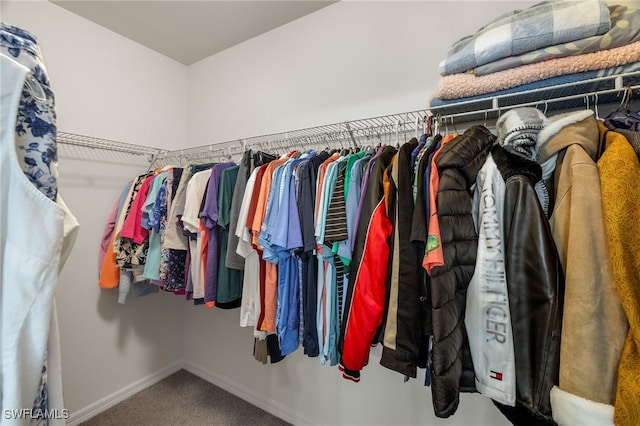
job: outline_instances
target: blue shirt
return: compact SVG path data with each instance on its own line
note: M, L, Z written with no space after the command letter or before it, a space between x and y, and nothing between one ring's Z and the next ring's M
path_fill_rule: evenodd
M143 209L141 223L142 227L150 230L149 237L149 243L143 277L153 280L160 280L161 246L161 240L159 232L160 219L159 215L160 211L155 209L156 205L166 199L166 180L169 173L163 172L154 178Z
M273 247L290 250L302 247L303 243L298 210L295 197L295 182L293 174L294 167L305 160L299 159L289 161L282 166L282 172L278 186L278 206L277 210L278 214L272 215L270 224L271 236L270 240Z
M286 162L274 170L267 200L267 206L265 212L265 216L261 230L258 237L258 243L263 247L263 260L276 264L278 263L278 256L276 251L271 244L271 236L275 223L278 219L279 211L280 182Z
M279 182L274 181L272 185L277 184L279 193L278 198L277 214L272 222L272 234L271 239L272 247L277 250L279 262L278 275L278 288L276 318L276 332L279 338L281 353L286 355L296 350L299 344L299 337L300 293L298 260L292 257L292 250L302 246L302 236L297 205L295 199L295 182L293 174L294 167L304 160L290 160L282 166L282 171Z

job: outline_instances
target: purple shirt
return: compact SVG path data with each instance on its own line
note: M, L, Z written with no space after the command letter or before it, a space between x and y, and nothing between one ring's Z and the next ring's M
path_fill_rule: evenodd
M356 215L353 229L357 231L362 208L362 203L365 197L364 196L366 192L370 173L373 166L380 156L382 152L382 148L378 148L375 154L371 159L367 165L367 167L362 179L361 186L361 192ZM355 243L355 239L354 237L352 245L356 244Z
M205 227L209 229L205 291L205 297L204 302L215 302L217 294L219 254L219 247L220 243L219 239L218 230L216 226L218 218L218 194L222 172L226 169L236 165L233 161L214 165L212 169L206 196L205 206L199 216L202 220Z

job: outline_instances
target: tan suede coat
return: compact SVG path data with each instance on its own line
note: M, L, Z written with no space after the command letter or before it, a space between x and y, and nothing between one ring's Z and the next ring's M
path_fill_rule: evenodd
M585 399L591 402L613 405L615 397L618 366L628 328L628 324L616 288L604 221L599 173L596 164L599 140L598 126L591 111L580 111L575 113L564 114L551 118L552 123L540 133L538 144L538 162L542 164L555 158L556 166L553 176L554 186L552 194L554 206L550 220L551 228L565 274L566 284L561 344L559 389Z

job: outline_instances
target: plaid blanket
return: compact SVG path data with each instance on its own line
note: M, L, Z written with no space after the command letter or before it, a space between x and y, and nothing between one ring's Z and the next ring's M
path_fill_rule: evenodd
M547 0L523 10L517 10L501 16L474 34L457 41L451 48L445 60L440 63L440 75L446 75L464 72L479 66L507 57L596 35L600 35L610 30L611 26L610 13L604 0Z
M432 96L442 99L456 99L494 92L554 77L582 72L612 68L640 61L640 40L631 44L607 50L601 50L586 54L562 57L541 62L529 64L482 76L478 76L468 73L461 73L444 76L440 76L438 82L438 91Z
M601 35L593 36L571 42L543 48L498 60L478 67L474 69L474 75L481 76L532 63L536 63L555 58L584 54L618 47L633 43L640 40L640 8L629 8L623 5L609 6L611 21L611 30Z

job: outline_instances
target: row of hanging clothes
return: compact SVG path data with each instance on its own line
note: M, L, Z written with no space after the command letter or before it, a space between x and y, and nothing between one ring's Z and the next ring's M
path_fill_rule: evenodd
M254 329L254 357L261 362L277 362L298 349L327 366L337 366L344 378L359 383L373 344L382 344L380 364L412 379L423 369L436 416L448 417L456 413L460 392L478 392L492 399L503 414L515 424L614 424L632 425L640 407L639 283L640 187L628 183L640 178L640 135L634 113L621 109L602 122L589 110L548 117L535 108L517 108L500 116L494 132L478 124L461 133L431 134L430 124L423 136L401 144L351 149L292 151L280 156L253 150L246 151L238 165L231 161L182 167L168 166L140 175L125 186L109 217L100 251L100 287L118 289L121 304L131 290L138 296L162 290L184 296L195 304L225 309L239 308L241 326Z

